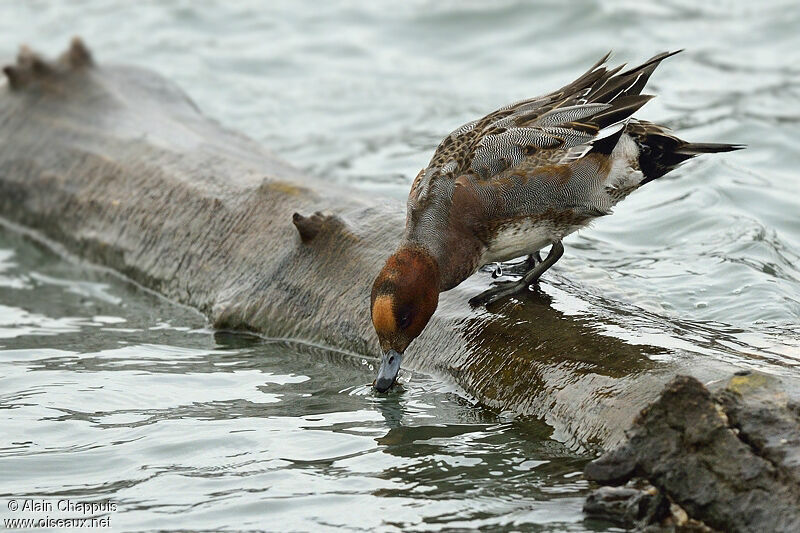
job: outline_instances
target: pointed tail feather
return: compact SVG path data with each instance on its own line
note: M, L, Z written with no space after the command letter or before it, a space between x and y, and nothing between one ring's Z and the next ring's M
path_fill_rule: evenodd
M713 143L687 143L675 150L678 153L691 156L709 153L729 152L743 149L747 146L739 144Z
M618 98L640 94L652 74L663 60L682 51L678 50L673 52L665 52L657 55L640 65L619 73L620 67L610 71L600 78L587 96L588 102L612 103Z
M646 121L631 120L626 128L626 132L634 139L639 148L638 163L645 178L639 183L642 185L659 178L671 171L684 162L698 155L710 153L728 152L745 148L745 145L717 143L689 143L673 135L669 129Z

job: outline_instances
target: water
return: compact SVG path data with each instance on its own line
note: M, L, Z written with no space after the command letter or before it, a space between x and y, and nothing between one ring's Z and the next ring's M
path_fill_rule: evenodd
M791 370L800 364L800 174L800 67L800 8L795 1L694 3L675 0L655 3L625 1L560 3L476 2L335 3L257 2L4 2L0 3L0 57L10 58L22 41L53 55L63 49L71 34L83 35L100 62L133 63L156 69L181 85L207 114L253 137L311 173L401 200L441 137L460 124L514 100L551 90L574 78L610 48L618 61L640 61L661 50L687 49L657 70L647 90L658 95L638 116L672 125L688 140L745 143L749 150L698 159L636 193L596 226L566 240L566 257L554 268L575 293L613 314L632 308L697 343L742 357L767 357ZM537 420L521 420L474 405L447 384L415 375L401 392L380 398L368 390L373 371L366 362L304 346L209 331L203 317L102 272L60 258L5 229L0 234L0 499L29 496L116 501L111 524L121 530L179 529L278 530L372 529L605 530L607 525L583 521L579 506L588 486L579 473L587 457L549 438L549 428Z
M584 530L580 510L587 483L579 476L586 458L549 439L549 427L535 420L514 420L471 404L442 384L420 375L408 381L403 392L377 397L367 385L375 371L366 361L302 346L207 330L203 317L105 273L69 263L6 231L0 233L0 444L0 498L70 498L76 501L112 500L119 506L110 523L119 530L164 529L206 530L229 529L317 530L342 526L361 531L384 525L424 530L450 526L488 527L543 524L559 529ZM5 501L0 515L4 518L19 516L6 512Z

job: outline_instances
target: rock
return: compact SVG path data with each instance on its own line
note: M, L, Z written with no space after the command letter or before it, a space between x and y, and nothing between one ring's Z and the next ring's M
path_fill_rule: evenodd
M787 477L787 482L800 486L800 405L790 400L781 386L781 382L773 377L763 374L748 372L737 375L731 378L726 387L716 394L716 398L726 413L730 423L738 432L739 438L750 446L754 452L776 466L780 474Z
M662 521L670 514L670 502L655 489L643 490L630 487L612 487L606 486L593 491L586 499L583 510L587 517L608 520L627 528L642 527Z
M800 429L800 418L795 405L788 401L777 379L764 374L735 375L714 395L695 378L680 375L667 385L660 398L640 413L628 434L628 440L617 449L588 464L585 470L587 477L601 483L618 484L635 477L645 479L687 512L689 517L721 531L742 532L800 532L800 485L797 478L798 452L796 444Z

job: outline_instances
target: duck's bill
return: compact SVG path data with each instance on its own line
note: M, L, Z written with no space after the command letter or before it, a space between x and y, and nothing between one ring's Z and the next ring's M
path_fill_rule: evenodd
M385 392L394 385L399 372L403 354L393 350L389 350L383 354L374 387L379 392Z

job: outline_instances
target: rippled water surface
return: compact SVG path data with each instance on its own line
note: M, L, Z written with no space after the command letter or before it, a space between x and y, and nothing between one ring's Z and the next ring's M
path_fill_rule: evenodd
M586 458L549 439L550 429L543 423L500 415L476 406L429 378L414 376L401 392L376 397L367 385L375 371L366 361L311 348L207 330L203 317L104 273L64 261L11 233L0 232L0 463L0 497L116 501L118 508L111 516L112 526L124 529L226 529L315 530L339 527L368 531L380 526L438 530L444 527L514 528L537 524L560 529L585 530L579 508L587 485L580 474ZM0 518L41 515L8 513L4 500Z
M580 296L615 313L618 305L695 342L745 359L758 354L791 369L800 363L800 148L800 6L795 2L671 2L311 2L0 2L0 58L10 59L21 42L54 55L74 33L83 36L101 62L146 65L177 81L208 115L261 141L279 155L318 176L403 200L414 174L426 164L439 139L460 124L514 100L551 90L574 78L611 48L617 61L639 62L659 51L686 48L659 68L647 91L659 95L637 115L671 125L688 140L744 143L749 150L698 159L635 193L610 216L564 242L568 252L554 270ZM588 485L579 473L587 457L551 439L547 425L485 410L432 378L413 376L403 391L379 398L365 385L373 376L366 361L305 346L212 332L200 316L102 272L60 258L9 230L0 231L0 498L32 496L116 501L111 524L121 529L259 529L282 530L371 529L604 530L606 525L584 521L579 508Z

